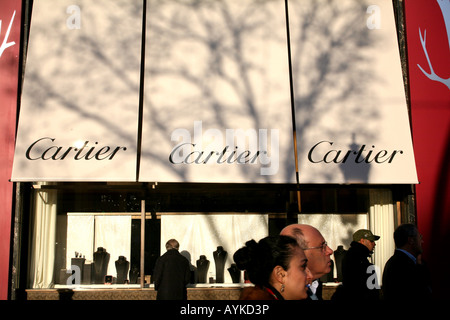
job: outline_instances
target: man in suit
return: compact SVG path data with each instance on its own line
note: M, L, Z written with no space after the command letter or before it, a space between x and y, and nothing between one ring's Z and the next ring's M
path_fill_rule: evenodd
M170 239L166 244L166 252L156 260L153 276L155 290L157 290L157 300L187 300L187 291L186 286L190 280L190 268L189 261L179 253L179 245L178 241L174 239Z
M422 248L422 236L418 231L416 226L412 224L402 224L394 232L394 240L396 247L394 254L386 263L383 274L383 291L384 299L389 300L426 300L431 298L431 288L428 271L425 265L421 260Z

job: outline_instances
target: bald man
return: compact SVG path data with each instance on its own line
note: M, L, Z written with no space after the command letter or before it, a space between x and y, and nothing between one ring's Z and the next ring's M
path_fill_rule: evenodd
M283 229L280 234L294 237L303 249L308 260L307 265L312 274L313 283L312 286L312 293L315 294L315 290L314 286L316 286L318 282L314 281L331 271L331 256L334 251L330 248L319 230L309 225L303 224L291 224ZM316 297L320 299L320 294ZM316 298L313 294L312 299Z

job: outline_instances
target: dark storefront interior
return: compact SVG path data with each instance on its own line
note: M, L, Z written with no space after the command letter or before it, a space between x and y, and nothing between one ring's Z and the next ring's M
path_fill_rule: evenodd
M146 221L145 234L145 274L151 276L156 258L161 255L160 244L168 239L161 239L161 214L219 214L239 213L268 214L268 234L278 234L285 225L298 222L297 189L295 185L197 184L94 183L60 183L56 184L39 186L29 184L27 189L22 191L31 201L33 188L50 192L57 192L57 218L54 273L54 284L65 284L68 278L65 274L67 237L67 212L80 212L118 214L133 214L131 225L131 245L130 270L139 270L140 262L141 230L141 200L145 200ZM350 214L367 213L369 209L369 186L325 186L310 185L301 187L301 214ZM397 206L397 218L407 217L411 195L405 186L389 186ZM23 208L23 228L32 227L28 222L31 208ZM130 276L130 284L140 283ZM22 244L26 243L27 239L22 239ZM22 284L26 283L24 274ZM23 236L30 233L23 231ZM24 258L26 250L22 251ZM386 185L379 188L388 188Z

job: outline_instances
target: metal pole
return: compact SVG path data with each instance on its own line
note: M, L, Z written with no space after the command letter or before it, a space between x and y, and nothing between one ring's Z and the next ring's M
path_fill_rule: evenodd
M293 83L292 64L291 52L290 39L289 12L288 5L288 0L285 0L286 29L287 39L288 62L289 66L290 89L291 111L292 122L293 130L294 154L295 164L297 193L298 211L301 212L301 199L300 193L299 170L298 162L297 143L296 121L295 108L295 100Z
M145 271L144 267L145 255L145 200L141 200L141 242L140 263L140 287L144 289L145 279Z

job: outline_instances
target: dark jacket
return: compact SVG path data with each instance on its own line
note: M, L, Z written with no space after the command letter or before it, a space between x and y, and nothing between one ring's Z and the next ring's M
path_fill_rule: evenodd
M396 250L393 256L386 263L383 274L383 298L386 300L426 300L431 298L431 288L428 271L424 264L415 264L413 260L402 251Z
M350 247L342 261L342 286L338 288L338 289L333 297L334 300L368 300L366 301L375 300L379 300L380 296L380 290L374 287L372 279L375 277L375 271L373 267L370 269L373 264L369 262L368 257L372 254L367 247L360 243L353 241L350 246ZM368 286L368 279L371 286Z
M186 286L189 282L190 278L190 268L189 261L175 249L171 249L158 258L155 264L153 276L155 290L157 290L157 300L187 300L187 293Z

